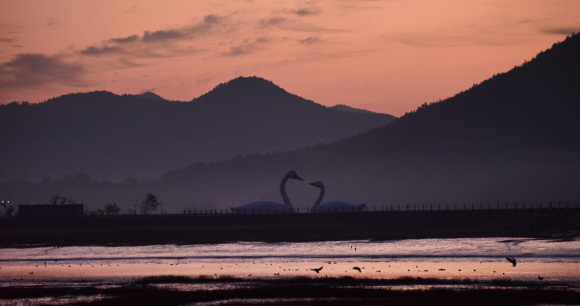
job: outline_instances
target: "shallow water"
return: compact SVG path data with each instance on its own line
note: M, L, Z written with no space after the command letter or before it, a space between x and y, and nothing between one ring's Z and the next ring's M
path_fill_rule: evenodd
M344 277L383 279L396 279L401 277L489 281L498 280L530 281L549 286L572 288L576 291L580 286L580 240L564 241L521 238L477 238L473 239L421 239L377 242L371 241L350 241L287 243L242 242L219 244L193 245L162 245L119 247L66 247L58 248L44 247L0 249L0 287L108 287L126 284L140 277L165 275L198 276L232 276L246 279L250 282L234 283L171 284L157 285L178 290L211 290L242 286L250 286L255 279L290 277ZM80 299L94 300L100 296L88 297L52 298L9 300L0 300L0 305L12 305L20 303L37 304L60 304ZM414 290L429 289L432 285L420 285L400 286L396 290ZM515 268L504 258L513 256L519 260ZM455 288L469 288L473 285L444 285ZM311 269L323 267L319 274Z
M522 238L463 238L461 239L418 239L377 242L373 241L347 241L283 243L240 242L220 244L185 245L166 245L111 247L94 246L51 248L44 247L32 248L10 248L0 249L0 265L52 262L56 261L63 264L96 264L135 264L192 261L203 263L240 262L252 261L257 262L287 261L300 262L325 261L360 262L386 261L391 262L435 262L439 261L450 262L476 262L502 259L508 256L516 257L527 262L580 262L580 240L567 241L545 240Z
M580 282L580 241L558 241L521 238L479 238L475 239L422 239L378 242L368 241L350 241L287 243L240 242L221 244L193 245L163 245L120 247L83 247L0 249L0 286L31 286L64 283L74 286L109 284L129 281L136 278L156 275L211 276L217 277L226 275L245 278L310 276L317 277L339 277L346 276L382 279L386 278L413 277L433 278L538 280L539 275L548 281ZM517 258L518 264L514 268L506 259L506 255ZM319 274L310 269L324 267ZM361 271L353 270L356 265Z

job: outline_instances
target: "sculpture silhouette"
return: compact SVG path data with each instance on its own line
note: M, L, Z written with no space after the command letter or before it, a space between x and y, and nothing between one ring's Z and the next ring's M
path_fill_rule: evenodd
M325 186L320 180L314 183L310 183L310 185L320 188L320 193L318 199L312 207L312 212L358 212L363 211L367 204L358 205L342 201L333 201L322 204L320 204L325 194Z
M231 207L230 209L234 212L240 214L269 214L290 213L295 211L286 192L285 186L288 179L296 179L302 181L304 180L298 176L294 170L290 170L283 178L280 184L280 191L284 204L272 201L259 201L248 203L244 205L237 207Z

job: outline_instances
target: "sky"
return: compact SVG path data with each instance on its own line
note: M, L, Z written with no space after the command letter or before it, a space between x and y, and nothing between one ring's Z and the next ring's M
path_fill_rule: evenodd
M189 101L207 92L219 84L240 76L257 76L270 80L287 91L326 106L340 104L400 116L421 105L451 96L498 73L508 71L580 29L580 0L449 0L429 1L407 0L364 1L360 0L297 1L187 0L162 1L62 0L0 0L0 105L16 101L40 102L69 93L104 90L119 94L138 94L151 91L169 100Z

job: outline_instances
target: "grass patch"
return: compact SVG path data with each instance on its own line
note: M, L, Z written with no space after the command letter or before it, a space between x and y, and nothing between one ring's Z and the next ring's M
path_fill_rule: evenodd
M215 277L211 276L192 277L168 275L164 276L145 277L119 287L111 288L104 287L98 288L85 287L81 288L4 287L0 289L0 295L4 300L47 297L81 296L88 297L105 297L101 299L75 302L67 305L180 305L189 303L218 302L222 305L244 305L255 304L258 300L260 305L429 305L532 305L540 303L557 304L580 304L580 291L557 289L538 285L532 287L526 282L506 281L495 281L483 282L467 279L443 280L439 279L403 277L396 279L372 279L345 277L335 278L313 278L305 277L270 279L251 278L251 279L226 276ZM222 284L246 282L248 286L236 288L214 287L210 290L177 290L165 287L148 286L158 284ZM397 285L474 285L498 286L502 288L484 286L406 290L397 290Z
M131 283L134 285L175 284L234 283L250 283L268 285L314 285L337 286L380 286L423 285L483 285L501 287L545 287L547 283L541 283L533 281L505 280L496 279L492 280L462 279L448 279L413 277L408 276L392 279L356 278L348 276L324 278L320 277L309 277L305 276L295 277L265 278L247 278L225 275L215 276L203 275L195 277L183 276L165 275L163 276L153 276L140 278Z
M243 282L247 282L247 279L231 276L225 275L215 276L211 276L203 275L195 277L182 276L166 275L160 276L154 276L139 278L132 283L134 285L162 284L189 284L212 283L222 283Z
M262 286L251 288L223 290L193 291L176 291L165 289L157 289L149 288L102 300L74 303L70 305L90 305L94 306L107 305L178 305L188 303L211 302L219 301L225 305L242 305L255 304L256 300L261 301L260 305L323 305L332 303L332 305L477 305L533 305L539 303L569 304L580 303L580 293L571 291L528 289L477 289L465 290L443 289L419 290L397 290L369 288L341 288L329 286L307 285L297 286Z

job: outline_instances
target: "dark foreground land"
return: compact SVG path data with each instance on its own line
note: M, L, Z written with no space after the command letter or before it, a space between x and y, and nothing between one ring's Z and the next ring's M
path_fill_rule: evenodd
M221 243L235 241L293 242L302 241L361 240L365 239L380 240L427 238L502 237L529 237L546 238L556 236L561 239L572 238L580 231L580 208L506 209L483 209L468 210L380 211L375 212L267 215L229 215L217 213L201 215L149 215L93 216L62 218L0 218L0 229L2 233L0 247L21 247L38 245L59 246L82 245L135 245Z
M41 301L67 299L70 303L60 303L59 305L186 305L197 303L206 303L210 305L392 305L527 305L550 304L567 305L580 303L580 290L572 287L525 282L495 281L482 282L467 280L449 280L404 278L389 280L342 278L295 278L273 279L246 279L223 276L218 278L206 277L192 278L180 276L161 276L139 279L127 284L112 286L62 287L0 287L0 296L7 300L16 301Z

